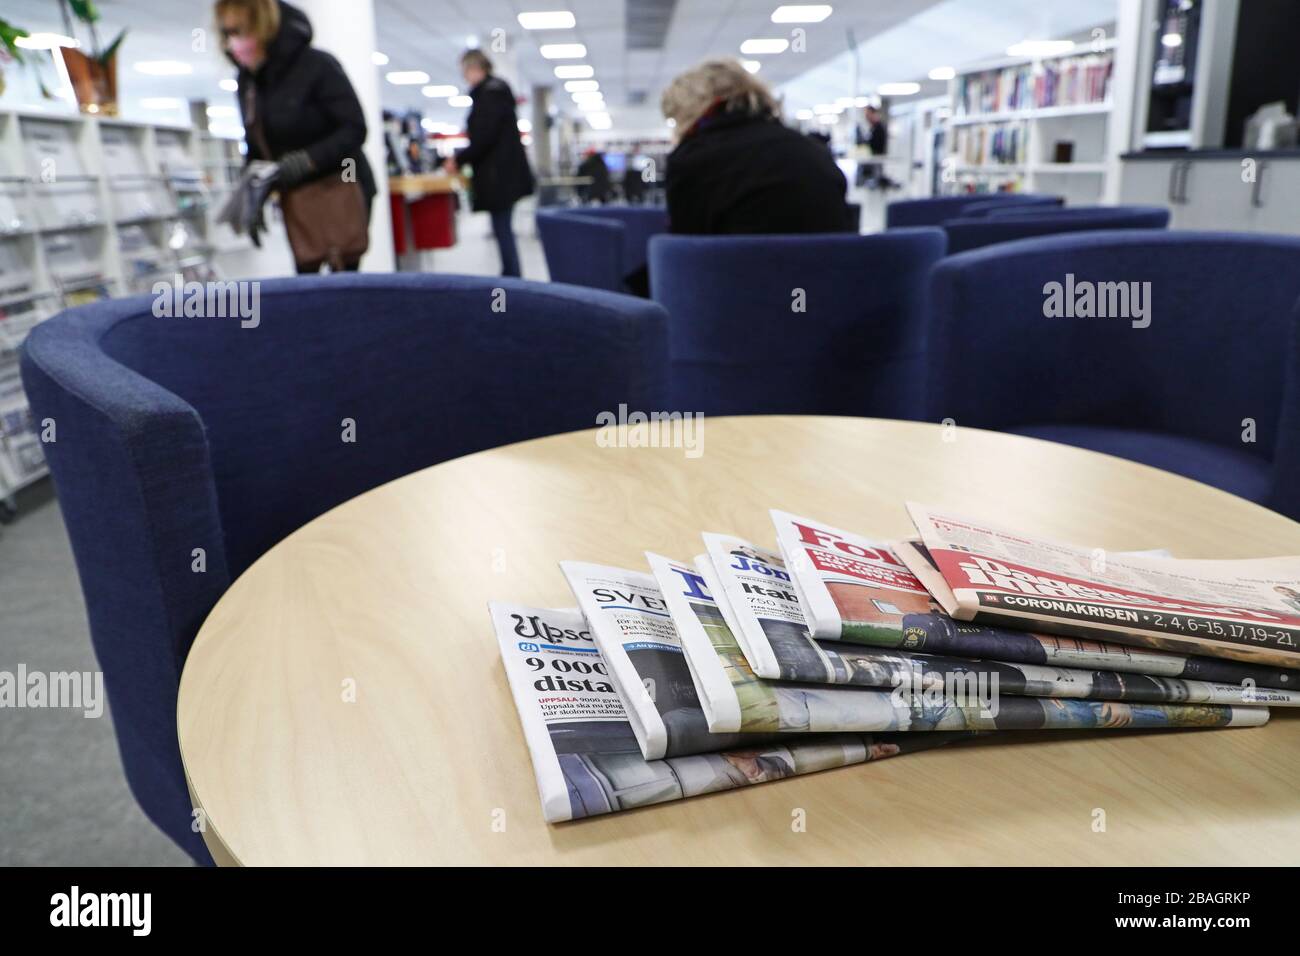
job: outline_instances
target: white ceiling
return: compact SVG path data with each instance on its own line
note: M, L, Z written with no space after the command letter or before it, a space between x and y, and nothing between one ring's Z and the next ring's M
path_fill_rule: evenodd
M661 127L657 106L660 91L675 74L709 56L740 55L740 42L749 37L787 37L794 25L772 23L769 16L782 0L635 0L374 0L379 48L391 58L386 70L424 70L432 83L461 85L456 60L471 36L487 47L497 29L504 32L507 52L497 55L500 70L526 95L534 85L555 84L557 103L573 115L579 115L552 70L557 63L540 57L540 43L581 42L589 49L584 63L592 64L617 128L642 129ZM806 51L751 57L764 63L759 75L783 92L788 112L844 96L870 94L880 81L920 79L935 65L959 65L996 55L1017 39L1066 36L1115 19L1115 0L832 0L834 11L823 23L806 25ZM146 110L140 100L154 97L201 98L232 106L234 98L218 89L218 81L234 72L213 43L211 4L205 0L97 0L104 20L99 33L105 43L123 24L130 27L119 70L119 87L125 116L183 121L186 113ZM672 9L661 49L627 50L627 3ZM26 29L65 32L54 0L4 0L3 17ZM382 84L385 107L418 109L437 121L459 122L465 111L422 96L417 88ZM519 11L566 8L576 14L576 29L525 32L516 21ZM131 68L134 61L177 58L193 63L192 75L173 78L144 76ZM22 77L9 70L11 90L1 102L9 105L24 94ZM857 42L858 88L854 89L854 57L849 51L849 35Z

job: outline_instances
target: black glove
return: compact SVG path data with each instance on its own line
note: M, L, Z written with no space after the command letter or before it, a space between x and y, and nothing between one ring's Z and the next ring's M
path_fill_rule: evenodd
M247 232L255 247L261 248L260 236L267 230L262 210L270 193L279 183L281 170L279 164L265 161L255 161L249 164L248 173L243 191L244 201L241 212L240 228L236 228L237 232L242 231Z

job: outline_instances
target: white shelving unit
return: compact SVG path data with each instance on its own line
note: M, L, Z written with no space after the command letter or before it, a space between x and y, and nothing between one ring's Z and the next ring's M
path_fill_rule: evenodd
M145 124L105 118L37 111L0 110L0 502L46 474L37 424L32 420L19 375L18 350L32 327L62 309L110 296L148 292L154 283L181 275L187 280L204 280L217 274L220 254L246 251L248 244L215 224L214 217L239 174L239 142L214 138L191 128Z
M1070 204L1095 204L1103 201L1118 153L1109 148L1108 136L1115 43L1113 39L1093 46L1085 45L1058 56L1035 58L1008 58L967 67L950 82L951 114L947 121L947 175L942 178L946 193L1012 191L1058 193ZM1057 146L1069 144L1070 161L1057 160ZM1054 86L1046 81L1051 74L1057 78Z

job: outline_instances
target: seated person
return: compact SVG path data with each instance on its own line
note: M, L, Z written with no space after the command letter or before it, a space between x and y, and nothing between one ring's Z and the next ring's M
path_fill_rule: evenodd
M675 147L667 158L666 189L670 233L698 235L775 234L844 232L847 228L846 181L828 148L780 122L778 103L766 85L734 59L710 60L674 79L662 96L662 113L674 123ZM643 268L624 280L636 294L649 295L648 271Z

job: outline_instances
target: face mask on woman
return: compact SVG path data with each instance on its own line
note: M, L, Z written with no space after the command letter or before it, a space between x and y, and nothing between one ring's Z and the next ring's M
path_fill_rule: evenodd
M260 60L258 52L258 43L256 37L236 36L229 39L228 44L228 50L237 63L250 70L256 67Z

